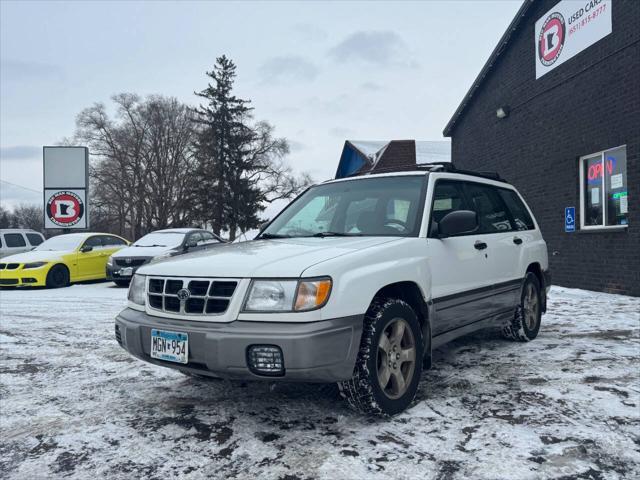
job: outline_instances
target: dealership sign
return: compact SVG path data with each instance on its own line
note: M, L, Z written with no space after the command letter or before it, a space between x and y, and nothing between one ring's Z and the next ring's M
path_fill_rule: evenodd
M562 0L535 22L536 79L547 73L612 32L611 10L612 6L611 0Z
M45 228L83 229L88 227L88 149L84 147L45 147L43 148L44 182L44 218Z

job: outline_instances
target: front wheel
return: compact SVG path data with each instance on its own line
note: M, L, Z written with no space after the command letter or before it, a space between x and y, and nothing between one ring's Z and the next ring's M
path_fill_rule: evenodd
M399 299L375 299L365 316L364 325L360 348L353 378L339 383L340 393L352 407L363 413L387 416L394 415L406 409L414 399L422 371L423 343L422 331L417 317L410 305Z
M504 336L509 339L525 342L530 341L536 338L540 330L542 311L541 307L542 303L541 299L540 286L538 279L533 273L529 272L525 277L522 289L521 298L521 302L510 322L504 327L503 332Z
M57 288L66 287L69 283L69 270L63 265L54 265L49 271L46 278L46 286L50 288Z

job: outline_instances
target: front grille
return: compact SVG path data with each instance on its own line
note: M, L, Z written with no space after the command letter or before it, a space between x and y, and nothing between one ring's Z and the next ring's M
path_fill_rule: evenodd
M115 335L117 342L121 345L122 345L122 341L121 332L119 327L120 326L116 324L115 327Z
M6 269L10 270L14 270L18 268L20 264L18 263L9 263L6 265Z
M122 258L115 258L114 260L116 265L122 267L138 267L146 263L150 258L132 258L124 257Z
M14 285L18 284L18 279L0 279L0 285Z
M147 298L150 309L173 313L182 313L190 315L219 315L226 312L237 286L237 281L205 279L150 278L148 284ZM189 292L189 297L184 299L183 288ZM181 292L182 299L177 295Z

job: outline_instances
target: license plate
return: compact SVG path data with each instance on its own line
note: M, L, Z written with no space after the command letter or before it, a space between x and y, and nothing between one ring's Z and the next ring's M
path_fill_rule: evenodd
M133 268L131 267L127 267L119 270L119 272L118 272L120 276L132 276L133 272Z
M151 357L154 358L184 364L188 363L188 334L179 332L174 332L151 329Z

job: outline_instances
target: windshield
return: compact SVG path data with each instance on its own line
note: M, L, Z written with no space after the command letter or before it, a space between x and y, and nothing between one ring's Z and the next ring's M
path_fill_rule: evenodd
M70 235L60 235L46 240L34 249L37 251L68 251L75 250L86 237L83 235Z
M131 245L135 247L151 247L155 246L164 247L176 247L182 244L185 234L186 233L174 232L153 232L155 233L150 233L142 237Z
M324 236L417 236L420 225L418 214L421 209L423 197L424 176L396 176L388 177L352 180L320 185L311 188L282 212L261 234L261 238Z

